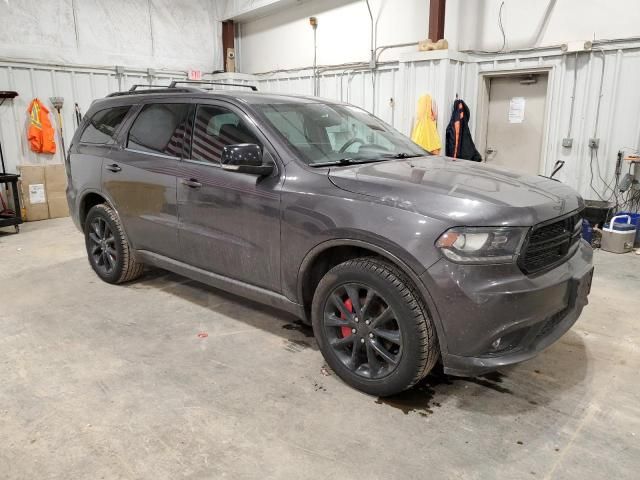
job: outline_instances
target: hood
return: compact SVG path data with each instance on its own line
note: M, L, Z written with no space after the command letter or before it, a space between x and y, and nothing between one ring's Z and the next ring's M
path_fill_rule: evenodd
M329 171L329 177L333 184L343 190L376 198L378 202L418 213L459 226L531 226L584 207L582 199L573 189L559 182L542 177L524 175L474 162L437 156L430 156L403 160L398 160L334 168Z

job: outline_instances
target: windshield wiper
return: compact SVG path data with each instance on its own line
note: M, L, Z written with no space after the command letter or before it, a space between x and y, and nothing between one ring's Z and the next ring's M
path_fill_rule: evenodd
M392 159L403 159L419 157L423 155L418 154L414 154L403 152L392 154L385 154L381 155L376 158L354 158L350 157L333 160L318 162L313 162L308 165L311 167L323 167L328 166L361 164L366 163L380 162Z
M340 158L342 159L319 162L314 162L307 164L311 167L320 167L342 165L350 165L367 163L374 162L378 162L386 160L386 158L365 158L361 159L353 158Z
M401 153L391 154L386 154L382 156L385 158L402 159L413 158L422 156L423 155L416 154L412 154L404 152L399 152Z

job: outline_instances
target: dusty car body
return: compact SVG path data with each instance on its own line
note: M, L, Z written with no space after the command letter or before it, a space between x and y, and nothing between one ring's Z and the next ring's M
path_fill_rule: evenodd
M92 264L100 276L100 260L107 266L111 260L106 237L93 244L87 217L96 205L105 205L119 226L136 265L155 265L292 313L312 324L324 355L343 380L366 392L387 396L415 384L440 357L446 373L472 376L531 358L560 337L573 325L587 302L593 268L591 247L580 238L582 199L573 189L548 178L525 176L467 161L429 155L377 119L353 107L312 98L233 91L209 93L193 88L173 89L117 96L95 101L74 137L68 158L68 199L74 222L87 236L88 251L102 252ZM135 121L154 105L187 105L178 149L162 154L135 146L131 139ZM377 279L392 274L418 304L423 344L412 345L413 325L407 326L403 308ZM235 132L213 162L197 159L198 143L223 138L226 130ZM205 117L203 133L197 134L200 111L209 108L233 113L234 127L215 127L216 116ZM115 129L92 125L92 119L118 108L125 111ZM88 128L110 130L104 143L83 142L83 132ZM388 309L395 311L392 324L376 330L371 325ZM404 373L399 373L414 350L424 358ZM377 302L378 316L364 320L367 301ZM366 132L345 140L357 127ZM332 140L311 141L315 134ZM286 123L301 118L296 129ZM259 155L259 166L252 160L242 159ZM134 278L131 272L117 280Z

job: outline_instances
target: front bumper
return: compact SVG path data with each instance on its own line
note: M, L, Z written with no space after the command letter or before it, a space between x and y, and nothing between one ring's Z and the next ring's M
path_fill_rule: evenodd
M516 265L460 265L441 259L423 274L422 279L435 303L441 324L440 344L445 372L452 375L465 376L479 375L498 368L530 359L560 338L575 322L586 305L593 271L591 247L582 240L578 249L567 261L549 271L535 275L525 276Z

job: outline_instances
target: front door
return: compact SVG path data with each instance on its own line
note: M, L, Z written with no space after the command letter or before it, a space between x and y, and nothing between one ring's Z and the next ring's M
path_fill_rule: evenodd
M254 143L262 146L265 158L275 158L275 152L267 144L266 140L250 123L244 113L226 103L198 105L195 117L189 157L184 160L178 180L179 242L187 263L210 272L274 291L280 291L280 201L281 175L276 172L273 176L261 178L255 175L226 171L220 166L222 148L227 145L246 143Z
M501 166L518 172L536 175L542 173L542 146L547 86L547 73L523 76L499 76L490 79L488 118L485 157L487 164Z

